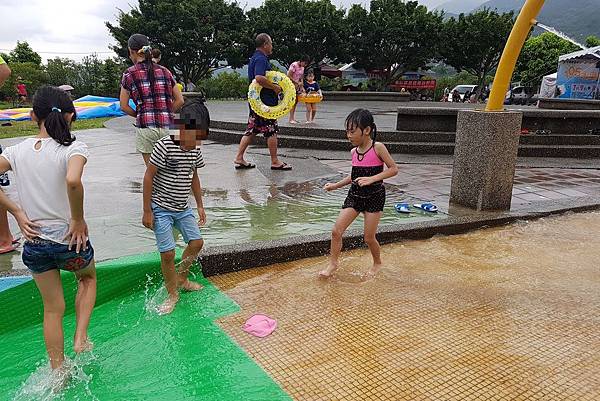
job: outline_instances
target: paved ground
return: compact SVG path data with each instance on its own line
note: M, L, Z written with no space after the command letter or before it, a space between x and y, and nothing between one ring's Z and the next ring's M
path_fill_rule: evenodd
M383 131L396 130L396 113L398 107L448 107L466 109L484 108L484 104L454 103L430 102L368 102L346 101L325 101L318 104L316 121L315 128L328 128L343 129L346 116L353 110L357 108L366 108L372 111L375 116L378 128ZM209 104L211 119L220 121L247 122L248 108L247 101L216 101ZM304 104L298 104L296 118L300 122L306 121ZM290 126L287 117L278 120L281 126ZM511 109L531 108L528 106L506 106Z
M588 234L600 230L600 212L556 217L460 235L383 246L384 267L380 275L364 284L357 277L369 267L371 260L367 249L344 253L338 278L323 282L315 274L326 265L326 258L320 257L212 277L213 282L241 306L240 313L220 319L220 325L296 400L358 400L422 401L511 400L594 401L600 399L600 346L599 324L600 290L597 261L600 257L600 238ZM277 330L269 337L259 340L239 330L248 317L260 311L278 320Z
M327 232L335 220L338 208L344 197L343 190L327 201L319 187L328 179L337 179L351 169L347 152L334 152L298 149L280 149L280 155L295 166L292 172L274 172L269 169L268 153L264 147L251 148L248 157L259 165L255 171L235 171L231 163L237 149L237 145L224 145L208 141L203 144L203 151L207 165L201 172L205 201L211 223L208 228L207 246L243 242L253 239L266 239L274 233L280 237L293 235L303 229L303 224L287 224L287 219L296 219L295 223L311 223L312 217L320 220L306 233ZM134 133L131 119L126 117L109 121L108 128L77 132L77 136L90 145L91 157L84 178L86 190L86 213L98 259L102 260L155 250L153 234L141 226L141 182L144 170L141 158L134 150ZM600 160L546 159L533 159L521 158L517 170L513 202L515 209L533 202L598 194L600 190ZM393 155L400 166L400 174L388 182L395 195L388 198L388 205L404 200L435 201L443 213L450 213L448 204L452 156ZM220 111L240 120L245 119L245 109L240 109L240 102L221 102L210 104L214 119ZM18 252L0 256L0 272L23 268ZM339 109L332 109L331 115L339 117L358 105L353 102L343 102ZM0 141L4 147L22 140L15 138ZM291 209L287 206L303 201L303 208ZM315 216L313 206L321 206L320 214ZM378 105L381 110L390 109L389 105ZM305 195L310 198L310 202L300 198ZM14 194L14 185L8 188ZM12 228L17 229L11 218Z

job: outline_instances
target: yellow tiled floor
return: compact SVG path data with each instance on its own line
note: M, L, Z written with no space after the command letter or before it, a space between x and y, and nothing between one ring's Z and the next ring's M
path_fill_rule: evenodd
M370 255L366 249L344 253L342 268L335 279L324 281L316 279L316 273L326 265L326 258L316 258L214 277L213 282L241 305L242 311L218 322L295 400L600 400L600 234L600 212L561 217L451 237L440 237L425 241L409 241L382 248L385 267L375 279L360 283L359 274L370 266ZM260 340L241 331L244 321L254 313L265 313L278 320L278 329L269 337Z

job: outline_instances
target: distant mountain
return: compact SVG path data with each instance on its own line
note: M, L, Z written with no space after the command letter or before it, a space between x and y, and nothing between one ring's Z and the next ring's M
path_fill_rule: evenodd
M583 41L587 36L592 35L600 37L600 25L599 21L600 13L600 0L552 0L545 3L537 19L542 23L561 31L576 40ZM524 0L488 0L475 9L486 8L495 9L501 12L506 12L512 10L520 10L525 2Z
M483 3L487 0L449 0L436 7L436 10L443 10L448 13L457 14L464 13L468 13L473 10L480 6Z
M446 2L449 0L418 0L419 3L426 6L429 9L433 9L440 5L441 4Z

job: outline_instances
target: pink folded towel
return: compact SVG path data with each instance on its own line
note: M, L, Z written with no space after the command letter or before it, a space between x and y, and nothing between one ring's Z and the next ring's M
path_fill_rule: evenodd
M277 321L265 315L259 314L255 314L247 320L243 327L244 331L252 335L259 337L265 337L269 335L276 329L277 325Z

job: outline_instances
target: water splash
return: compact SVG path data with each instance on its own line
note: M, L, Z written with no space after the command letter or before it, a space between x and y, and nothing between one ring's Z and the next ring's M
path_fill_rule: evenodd
M541 28L558 36L563 39L568 41L573 44L585 50L587 47L576 41L564 33L552 27L543 24L537 21L536 25Z
M156 289L147 293L144 304L144 308L146 312L146 318L150 318L153 316L160 314L160 306L166 301L168 297L168 292L163 284Z
M153 288L152 278L148 275L144 291L144 311L145 309L147 319L161 314L161 305L167 300L169 295L166 288L163 284L156 288ZM198 262L196 258L191 256L182 260L175 265L175 271L178 275L182 269L182 265L189 263L189 277L193 278L197 277L193 270L198 266Z
M62 368L54 370L50 368L49 362L39 363L36 369L21 386L13 398L13 401L54 401L65 400L65 391L71 388L78 387L83 388L82 394L86 394L86 400L99 401L97 397L93 395L89 386L92 380L92 375L87 374L83 369L97 359L91 352L78 355L73 359L66 358Z

